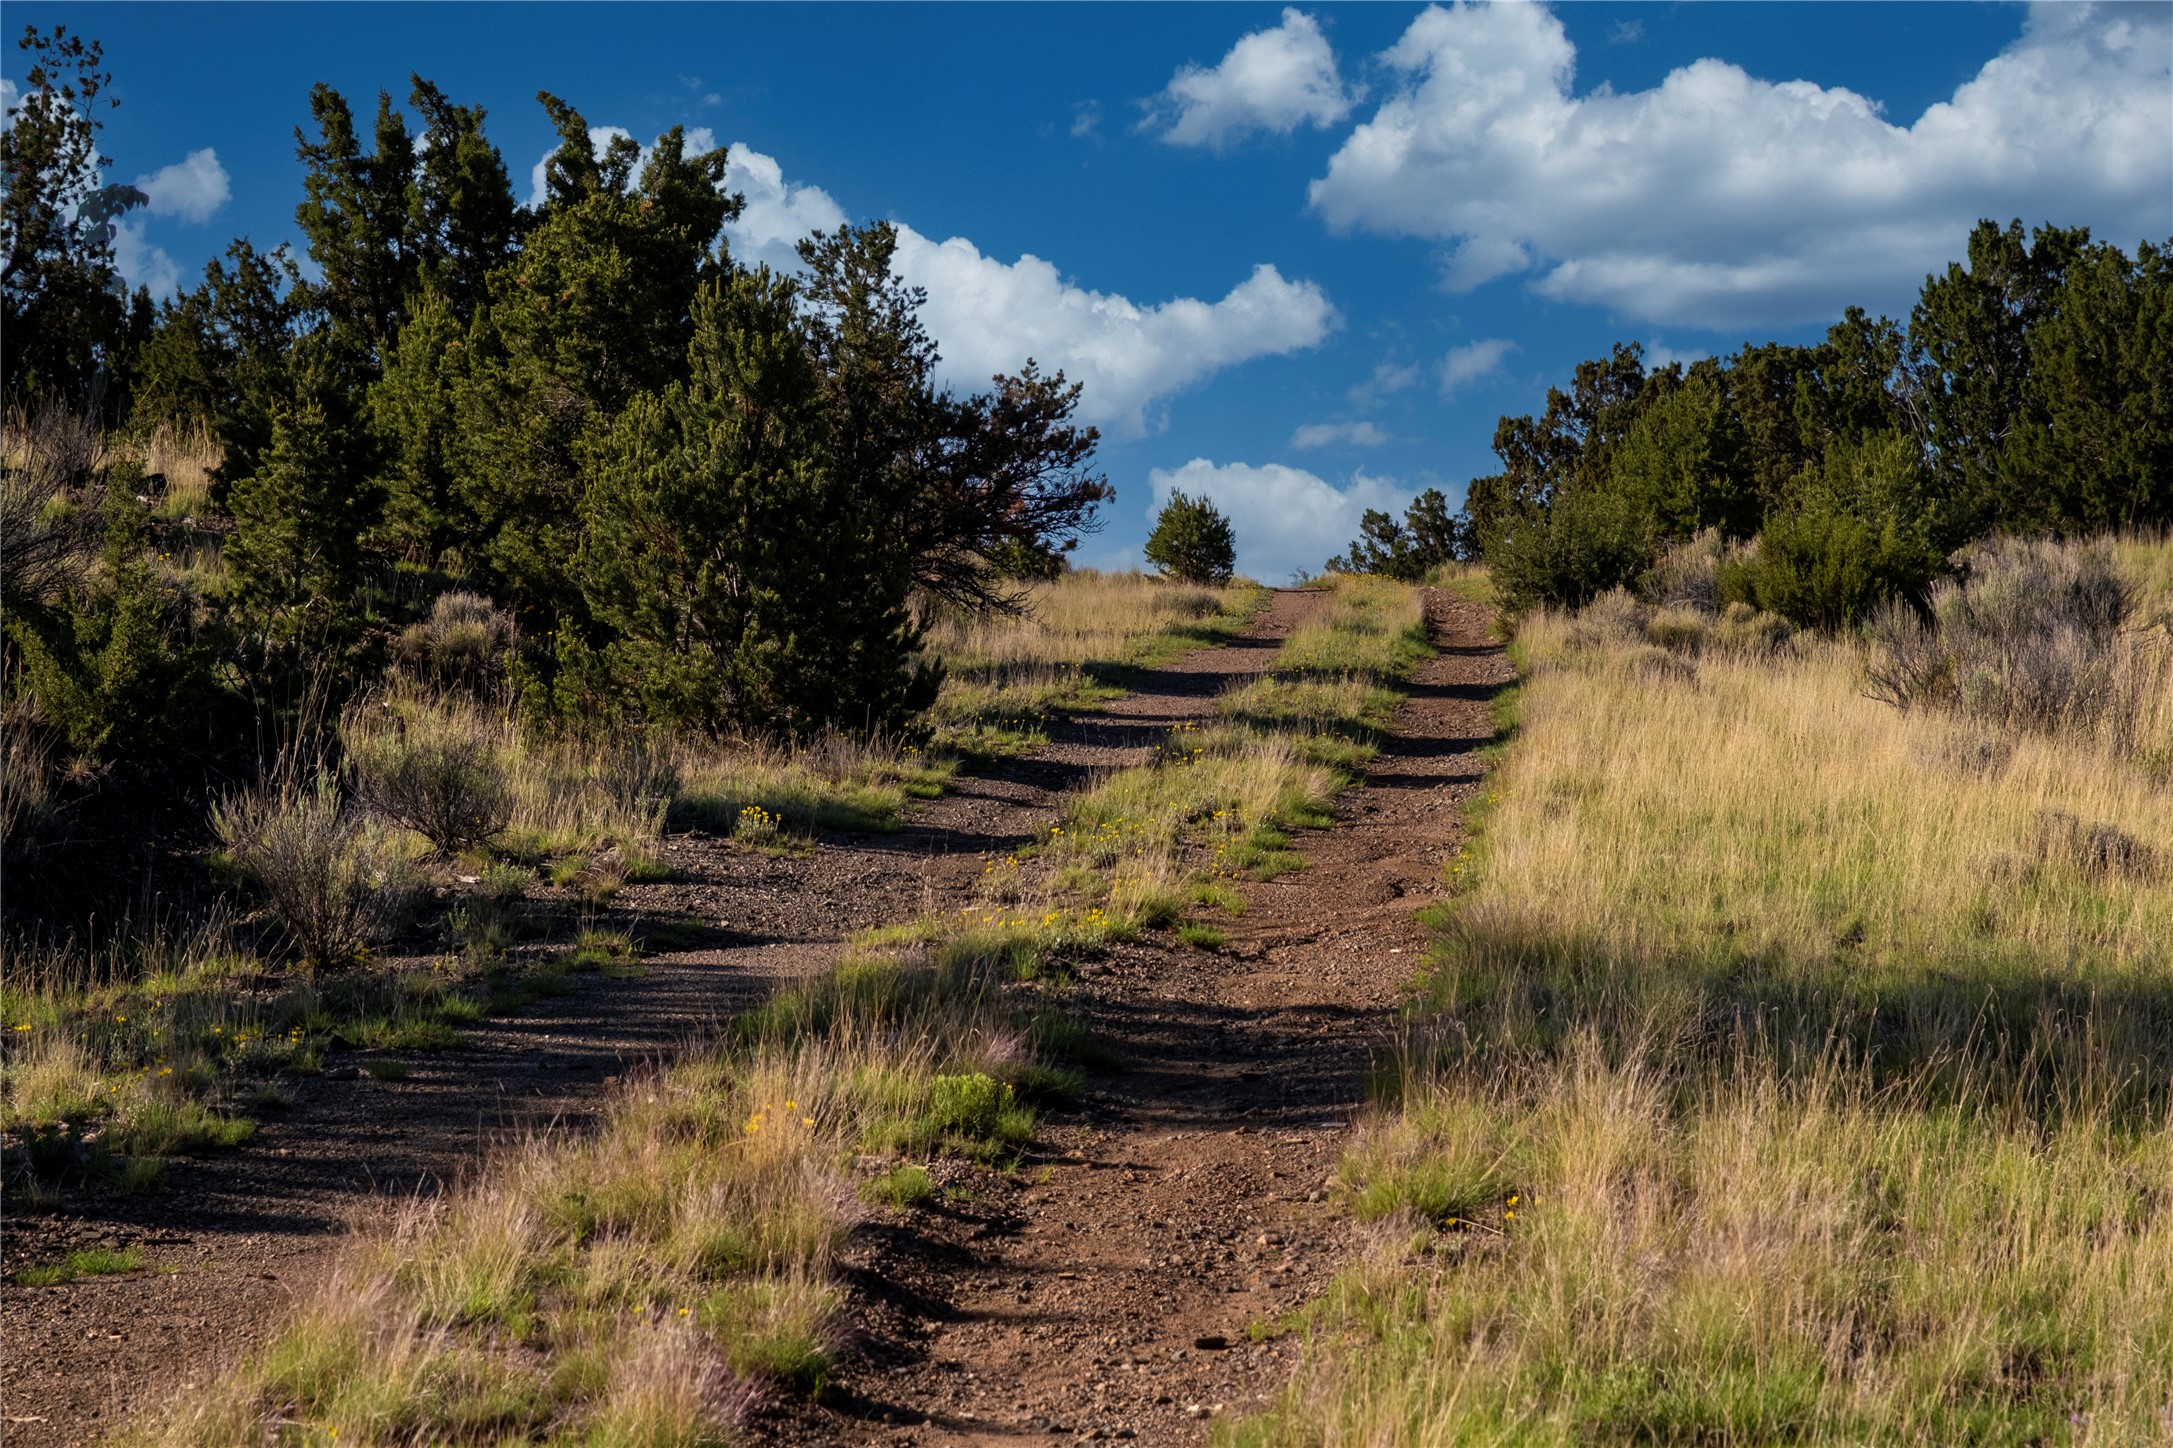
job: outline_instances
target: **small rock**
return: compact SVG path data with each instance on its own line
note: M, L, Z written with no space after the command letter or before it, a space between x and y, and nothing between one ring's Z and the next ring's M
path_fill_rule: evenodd
M1204 1419L1210 1416L1210 1410L1203 1404L1188 1404L1184 1410L1186 1417L1193 1419Z
M329 1080L343 1081L358 1079L361 1073L358 1068L351 1066L327 1067L323 1073L324 1077Z
M1228 1346L1226 1338L1222 1335L1216 1334L1208 1334L1196 1337L1194 1345L1196 1349L1209 1350L1222 1350Z

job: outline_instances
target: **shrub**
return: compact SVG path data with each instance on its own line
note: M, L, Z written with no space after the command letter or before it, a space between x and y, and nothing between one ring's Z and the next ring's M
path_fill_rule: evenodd
M263 894L266 906L303 960L314 967L334 967L352 963L400 918L413 888L408 862L351 806L331 772L282 768L249 789L230 795L213 808L212 826L227 853Z
M1980 545L1963 556L1967 576L1935 584L1923 614L1896 604L1879 613L1869 630L1879 650L1869 672L1873 694L1898 707L1948 707L1997 724L2046 730L2104 727L2125 744L2143 711L2162 693L2173 665L2162 628L2138 626L2136 593L2120 574L2108 546L2007 539Z
M1188 583L1222 582L1232 577L1234 566L1234 533L1229 522L1206 497L1195 498L1177 490L1163 507L1145 547L1145 559L1163 575Z
M1625 498L1590 488L1563 492L1548 505L1510 521L1486 555L1502 609L1514 616L1541 606L1578 608L1607 590L1627 585L1644 571L1653 553L1648 523Z
M394 646L394 665L401 673L420 682L482 694L504 678L509 661L519 644L519 630L512 616L479 594L455 590L435 598L427 618L407 627Z
M375 813L423 835L442 854L485 845L505 830L512 813L513 797L496 735L486 721L468 712L430 711L384 720L381 709L351 710L342 732L361 798Z
M1891 521L1876 525L1850 512L1809 509L1770 519L1754 553L1721 565L1717 581L1722 597L1777 615L1801 627L1837 632L1864 621L1890 600L1921 598L1942 562L1916 532Z

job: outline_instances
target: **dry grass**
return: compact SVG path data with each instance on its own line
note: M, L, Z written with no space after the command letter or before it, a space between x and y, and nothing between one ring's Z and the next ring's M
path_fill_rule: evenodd
M223 452L208 427L182 428L162 423L141 442L117 444L120 451L133 454L140 461L147 481L159 489L151 501L158 517L173 521L204 520L212 508L213 474L223 460Z
M1688 657L1656 648L1619 600L1578 621L1545 614L1524 621L1518 731L1487 795L1478 850L1452 870L1460 888L1376 1124L1344 1164L1350 1203L1383 1224L1379 1246L1318 1313L1310 1365L1274 1410L1225 1436L1247 1444L1370 1445L1526 1442L2111 1443L2162 1441L2173 1428L2173 1026L2172 797L2126 757L2084 740L1999 731L1947 714L1899 711L1867 697L1858 645L1797 640L1778 652L1709 647Z
M1053 710L1091 706L1120 692L1131 670L1160 663L1186 649L1225 641L1265 602L1266 591L1244 579L1222 586L1183 584L1135 572L1113 573L1076 569L1028 592L1025 615L1016 618L939 612L932 618L926 649L941 659L949 673L933 712L941 740L956 748L1009 751L1046 741L1042 729Z

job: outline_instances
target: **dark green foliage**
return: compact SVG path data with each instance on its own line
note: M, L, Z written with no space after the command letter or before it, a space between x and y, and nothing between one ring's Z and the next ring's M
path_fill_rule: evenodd
M2144 242L2132 262L2115 247L2090 246L2068 266L2053 309L2030 333L2030 373L2023 395L2025 423L2008 443L2009 470L2036 491L2064 527L2089 530L2173 523L2173 265L2166 250Z
M1727 382L1715 369L1701 366L1679 387L1658 400L1630 427L1613 461L1611 487L1622 494L1626 508L1646 520L1654 540L1684 540L1708 527L1718 527L1726 537L1741 537L1755 531L1762 511L1755 477L1749 466L1752 445L1731 407Z
M1145 559L1164 575L1188 582L1218 582L1230 578L1234 567L1234 533L1228 521L1206 497L1194 498L1176 490L1161 511L1145 547Z
M214 674L217 652L182 590L159 580L145 559L142 512L134 501L135 474L116 475L105 503L107 539L102 562L57 600L10 596L5 621L9 673L14 687L36 700L39 714L78 755L95 758L143 758L161 755L202 732L217 691Z
M1633 582L1651 562L1656 550L1648 521L1626 495L1599 488L1579 488L1558 496L1550 506L1525 512L1503 530L1487 555L1496 591L1504 610L1513 615L1541 606L1578 607L1604 591Z
M610 637L599 651L568 647L572 686L606 681L596 707L624 699L645 718L673 725L805 733L829 724L896 731L932 699L937 677L910 660L919 638L907 608L910 565L875 499L839 466L815 360L800 329L792 284L761 270L705 290L698 302L689 381L634 400L596 451L596 473L582 508L581 577L592 615Z
M227 249L226 260L209 262L200 288L164 305L156 327L138 355L136 374L136 426L144 431L161 422L209 425L226 454L218 472L224 484L253 472L271 440L274 414L287 398L291 384L290 354L301 313L299 269L283 247L263 254L242 239Z
M17 400L52 392L73 406L103 411L114 373L124 364L131 328L131 301L113 268L114 218L147 198L131 186L100 186L102 168L112 163L98 152L101 97L110 84L100 45L57 26L48 34L26 25L19 47L30 61L21 96L0 134L0 332L0 391Z
M1439 489L1427 489L1412 502L1401 522L1381 510L1367 509L1361 519L1361 537L1353 542L1346 554L1328 561L1328 570L1356 574L1378 574L1404 581L1419 581L1435 568L1458 557L1463 546L1462 531Z
M327 348L309 338L295 351L293 392L275 410L270 445L256 471L232 484L230 504L236 527L225 551L235 617L273 649L319 651L343 648L357 640L362 622L358 595L363 573L362 537L382 512L382 493L371 478L371 442L355 411L360 395Z
M313 142L296 130L297 155L304 167L305 200L296 208L296 220L323 280L308 287L309 301L324 314L332 341L365 366L373 365L398 327L420 263L419 249L413 244L411 202L416 159L414 140L388 94L380 94L370 152L363 152L349 103L327 84L319 83L311 90L310 107L321 138Z
M1968 238L1966 263L1951 263L1944 275L1927 278L1909 325L1915 386L1922 413L1927 447L1945 490L1963 503L1976 527L2038 526L2052 521L2049 509L2010 454L2009 443L2018 430L2043 424L2029 403L2030 331L2053 311L2067 266L2087 244L2088 231L2045 227L2027 240L2019 220L2004 229L1982 220Z
M371 428L386 452L382 480L386 490L382 542L389 551L429 566L460 561L460 542L469 532L467 513L459 505L456 492L459 461L459 400L470 376L469 329L456 318L451 298L433 286L425 288L414 303L414 313L386 354L382 373L367 394Z
M823 379L837 463L861 494L880 501L886 527L902 544L918 588L961 609L1008 609L1018 602L1014 579L1049 575L1082 534L1093 531L1095 509L1113 495L1105 478L1088 467L1099 435L1070 423L1081 391L1059 374L1044 376L1030 359L1017 375L996 377L991 391L960 398L936 388L936 348L917 318L923 294L899 281L893 265L897 233L887 222L809 237L799 248L808 270L806 324Z
M1911 438L1892 432L1867 436L1859 445L1837 445L1806 478L1797 505L1768 519L1754 556L1723 568L1719 581L1723 600L1747 602L1801 626L1837 630L1862 622L1891 598L1921 599L1932 581L1946 569L1941 509L1930 493L1932 481Z
M711 248L738 203L718 190L725 162L722 150L689 157L678 128L660 137L635 182L638 147L621 137L598 162L583 118L554 97L541 96L563 140L548 164L548 198L520 253L490 276L490 301L464 344L471 378L460 394L453 501L468 537L463 560L533 634L548 635L562 615L586 625L583 587L569 570L580 549L580 516L587 456L635 394L665 387L684 371L694 298L703 283L722 277L722 264Z

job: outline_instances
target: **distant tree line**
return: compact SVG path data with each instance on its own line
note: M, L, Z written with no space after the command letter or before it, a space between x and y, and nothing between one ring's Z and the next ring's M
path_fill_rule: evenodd
M1842 626L1896 595L1920 597L1959 546L1986 533L2076 534L2173 524L2173 270L2166 246L2143 242L2132 256L2077 229L1982 223L1968 237L1966 259L1927 279L1906 325L1851 307L1816 345L1752 344L1731 356L1649 369L1635 343L1578 365L1567 389L1550 389L1542 415L1501 418L1492 443L1503 470L1471 482L1461 515L1450 518L1440 492L1423 494L1403 520L1369 510L1360 540L1331 566L1416 578L1449 558L1484 559L1507 606L1579 605L1607 589L1636 582L1666 546L1712 528L1729 540L1755 540L1724 581L1744 600L1809 626Z
M154 752L208 728L231 739L298 698L350 692L377 677L399 633L454 587L484 593L519 625L509 676L521 710L544 722L771 733L902 728L933 697L937 666L920 655L916 598L1001 610L1016 601L1015 579L1057 568L1111 492L1092 464L1097 434L1073 421L1080 388L1028 366L967 397L936 383L937 349L917 319L921 295L896 278L890 226L845 227L802 243L803 274L787 276L734 259L723 238L742 201L724 189L726 152L693 150L677 127L645 149L622 136L599 148L581 113L551 94L538 95L559 136L537 204L521 205L483 115L416 76L404 111L382 93L372 116L321 84L295 137L305 179L296 215L308 260L237 239L194 288L163 302L124 287L115 270L111 219L143 196L102 184L98 137L108 78L95 42L30 29L24 99L0 143L4 395L12 414L7 509L29 521L8 543L79 555L76 567L5 571L5 698L93 755ZM111 439L143 438L160 428L208 432L219 459L209 500L188 519L159 515L158 484L115 450L91 450L59 476L20 464L58 412ZM185 579L159 559L209 545L218 567Z

